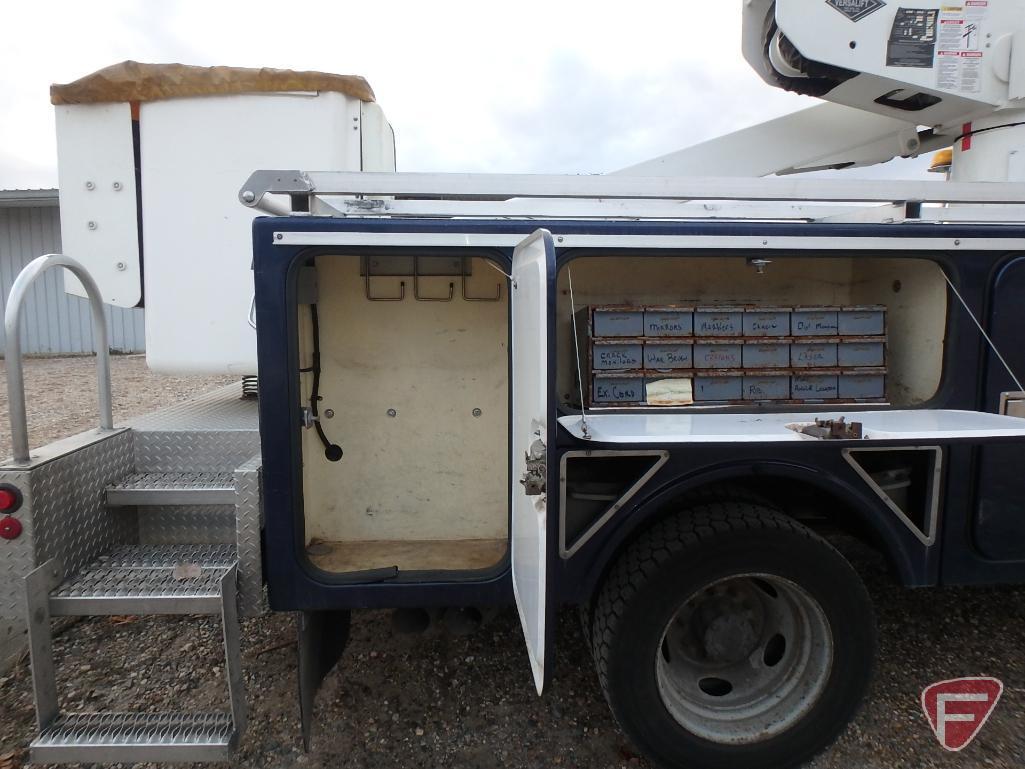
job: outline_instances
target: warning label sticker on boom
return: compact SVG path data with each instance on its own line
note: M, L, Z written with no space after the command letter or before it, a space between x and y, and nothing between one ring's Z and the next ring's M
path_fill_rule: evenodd
M932 9L921 9L899 8L896 13L889 37L886 62L887 66L929 68L933 67L935 46L937 37L936 27L938 10Z
M965 93L977 93L981 91L981 77L983 53L981 39L983 34L982 30L990 0L965 0L957 4L942 5L939 11L936 59L937 85L940 89Z

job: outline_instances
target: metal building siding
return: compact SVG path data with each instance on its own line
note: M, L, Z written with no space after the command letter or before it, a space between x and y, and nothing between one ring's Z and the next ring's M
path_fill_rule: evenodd
M25 354L58 354L95 352L90 312L87 300L64 293L64 270L49 270L36 282L22 309L22 349ZM0 207L0 305L5 310L12 283L22 268L38 255L61 252L59 208L52 205L35 207ZM105 310L111 350L121 352L141 352L145 349L144 312L140 309L124 309L106 305ZM5 330L0 324L0 342L6 350Z

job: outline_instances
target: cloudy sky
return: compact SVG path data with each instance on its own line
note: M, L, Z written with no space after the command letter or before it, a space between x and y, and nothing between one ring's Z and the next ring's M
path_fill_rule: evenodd
M366 76L396 131L399 170L567 173L604 173L814 104L813 100L765 86L740 56L741 0L629 3L520 0L509 4L478 2L298 3L171 0L95 0L80 2L8 2L2 12L4 45L0 48L0 189L56 186L54 123L47 89L121 60L307 69ZM859 174L923 178L923 159L894 162Z

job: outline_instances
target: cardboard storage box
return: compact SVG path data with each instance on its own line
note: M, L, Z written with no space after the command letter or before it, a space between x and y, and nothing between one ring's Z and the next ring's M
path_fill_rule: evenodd
M604 374L597 374L592 379L591 403L596 404L603 404L627 403L639 404L645 400L644 377L638 374L619 376Z
M732 401L741 399L743 392L743 377L739 375L728 375L696 374L694 378L694 398L695 402L710 401Z
M842 307L838 314L838 333L842 335L863 336L881 335L885 333L885 319L886 307L881 305L874 305L870 306L864 306Z
M885 365L885 344L882 340L860 339L844 339L839 342L837 352L837 364L842 367L880 367Z
M743 399L755 401L766 400L786 400L790 398L791 389L790 384L791 380L789 375L774 373L745 373L743 380Z
M786 337L791 335L791 308L749 308L745 309L743 320L744 335L748 337Z
M644 335L651 337L687 337L693 335L693 325L694 313L692 307L670 307L647 307L644 311Z
M694 346L694 368L703 369L729 369L742 367L742 354L743 346L739 341L734 343L717 340L716 341L696 342Z
M812 342L796 340L791 346L791 363L794 368L828 368L837 366L837 345L836 341L828 342Z
M786 342L767 342L747 340L744 344L742 353L743 367L756 369L761 368L788 368L791 364L790 358L791 354L790 344Z
M690 369L693 365L693 345L688 342L662 342L654 343L649 341L644 344L644 368L657 370Z
M603 339L592 340L591 351L591 369L596 371L641 369L643 365L643 345L640 341L625 342Z
M807 400L811 401L834 400L838 398L838 375L834 373L804 373L793 375L791 382L791 397L796 400Z
M590 336L594 338L605 337L640 337L644 335L644 313L642 309L631 307L598 306L590 308L590 314L589 323L585 323L584 327L590 329Z
M838 336L838 307L803 307L794 309L791 318L791 336Z
M711 337L725 337L742 336L744 332L743 324L744 308L740 307L697 307L694 312L694 336Z

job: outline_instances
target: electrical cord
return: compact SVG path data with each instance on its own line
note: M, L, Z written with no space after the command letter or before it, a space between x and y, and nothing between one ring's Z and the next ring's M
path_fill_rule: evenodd
M308 370L312 373L312 384L309 404L314 427L325 449L325 457L330 461L335 462L340 460L344 454L342 448L328 439L319 419L318 403L321 399L319 394L321 370L319 318L316 304L311 304L311 318L313 342L312 359L312 364Z
M970 130L963 133L956 137L953 142L954 143L962 139L971 137L983 133L996 130L1010 128L1025 125L1025 121L1019 121L1010 123Z

